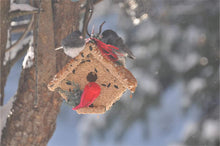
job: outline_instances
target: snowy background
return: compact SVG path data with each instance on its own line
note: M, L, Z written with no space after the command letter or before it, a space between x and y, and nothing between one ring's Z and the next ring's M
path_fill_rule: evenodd
M96 30L103 21L107 21L102 30L109 29L113 29L124 39L136 57L136 61L130 60L126 61L127 66L137 79L138 86L132 98L130 98L130 93L126 91L121 100L114 104L111 110L102 115L79 115L68 106L63 104L57 119L57 127L55 132L47 146L68 146L72 145L87 146L135 146L216 146L220 144L219 136L219 59L220 55L219 50L219 4L218 0L184 0L180 1L172 0L153 0L149 1L141 0L129 0L114 0L114 2L105 0L95 6L94 14L90 23L90 29L95 25ZM19 75L22 69L23 58L15 64L10 73L5 89L5 105L13 97L17 89ZM147 11L148 15L144 15Z

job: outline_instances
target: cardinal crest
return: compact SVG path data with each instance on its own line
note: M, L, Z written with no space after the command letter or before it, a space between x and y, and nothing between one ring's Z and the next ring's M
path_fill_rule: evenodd
M48 85L49 90L54 91L58 91L68 104L70 104L77 113L82 114L88 114L95 113L100 114L104 113L111 108L112 104L119 100L123 93L128 89L133 93L134 93L137 85L137 81L130 71L123 66L116 63L103 56L103 52L101 52L99 46L93 43L88 42L85 47L80 53L77 57L73 58L61 71L59 71Z

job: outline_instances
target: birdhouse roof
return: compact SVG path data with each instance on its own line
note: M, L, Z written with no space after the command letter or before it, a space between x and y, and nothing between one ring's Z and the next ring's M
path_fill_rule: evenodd
M137 81L130 71L125 68L124 66L120 65L117 64L102 56L101 52L100 51L97 46L93 43L90 42L85 45L85 49L81 51L79 55L71 60L69 63L64 66L62 70L57 73L54 77L50 83L49 81L48 88L52 91L53 91L58 87L62 80L64 80L69 73L73 73L71 72L78 67L81 64L90 60L85 60L85 57L83 56L91 55L101 63L108 71L111 74L122 83L123 86L128 89L133 93L135 90L137 85Z

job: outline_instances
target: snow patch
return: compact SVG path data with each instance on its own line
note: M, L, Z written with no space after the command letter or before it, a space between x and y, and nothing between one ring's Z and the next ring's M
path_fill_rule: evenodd
M219 138L220 134L219 133L220 128L219 127L220 125L218 120L212 120L208 119L210 120L206 120L203 125L202 136L203 138L207 140L212 142Z
M6 48L9 48L10 46L10 29L11 29L10 27L7 31L7 41Z
M135 41L148 41L152 39L152 38L156 36L159 30L157 26L150 21L146 22L148 23L144 23L140 25L141 26L137 28L139 29L134 33L134 37Z
M22 65L23 69L29 68L33 66L31 65L35 64L33 63L34 55L34 49L31 43L29 47L29 48L25 57L24 58Z
M190 26L185 32L183 35L184 40L188 43L186 44L192 45L192 46L198 43L199 38L201 37L203 33L196 27L194 26Z
M162 27L161 34L162 39L161 42L158 42L163 44L160 48L163 54L165 54L169 56L171 51L172 45L173 43L179 39L181 35L181 31L179 27L175 25L166 25ZM157 34L158 36L159 31Z
M6 65L8 61L9 61L15 58L18 52L23 49L24 44L25 45L31 40L32 36L29 36L25 38L24 37L23 41L19 42L17 45L10 49L10 51L6 51L4 60L3 65Z
M16 11L30 11L39 10L37 8L33 7L28 4L21 4L11 3L9 12Z
M29 20L22 20L20 21L12 21L11 24L12 28L14 26L17 26L27 24L31 21Z
M139 59L144 59L150 55L148 55L148 51L146 47L146 46L137 45L133 47L132 46L132 50L135 56Z
M200 78L192 78L194 79L190 80L190 82L189 82L187 87L189 94L193 95L195 93L201 90L205 87L206 83L204 79Z
M183 141L185 141L189 138L193 136L195 133L196 135L196 133L198 129L198 123L194 121L190 121L190 123L189 121L187 125L186 123L184 130L183 131Z
M152 75L148 73L147 73L143 70L142 69L134 68L132 72L134 76L135 76L138 81L138 83L140 86L140 87L144 92L145 93L147 92L148 94L153 95L159 92L160 88L160 84L159 83L154 77L154 75Z
M9 101L8 103L3 106L0 106L0 116L1 114L0 123L0 142L1 144L1 139L2 131L6 124L7 118L10 117L10 116L12 113L11 109L14 101L15 101L15 97L12 97Z
M189 70L195 66L198 62L200 57L197 55L199 54L193 53L192 52L185 55L181 55L175 54L174 53L171 55L170 56L168 59L169 63L173 66L174 69L179 72L185 72Z
M175 142L168 145L171 146L187 146L181 143Z

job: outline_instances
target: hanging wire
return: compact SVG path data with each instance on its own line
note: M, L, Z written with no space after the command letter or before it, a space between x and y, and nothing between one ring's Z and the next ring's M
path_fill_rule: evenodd
M37 108L38 100L38 46L37 42L38 44L38 40L39 24L39 15L41 8L41 0L39 0L39 12L37 16L37 23L35 29L36 30L35 33L34 38L35 36L35 48L34 46L35 50L34 48L35 52L34 50L35 58L35 91L34 104L34 108Z
M100 26L99 28L99 32L97 36L99 36L101 34L103 25L105 24L105 20Z
M88 31L88 25L93 13L93 7L94 9L93 5L93 1L92 0L88 0L87 3L88 7L87 5L88 9L89 16L86 22L86 32L89 37L91 37L91 36Z
M85 7L82 7L82 9L86 7L86 10L84 15L83 26L82 30L83 36L84 39L86 35L86 34L90 37L91 36L89 32L88 31L88 25L91 18L93 14L93 0L87 0L86 5Z

